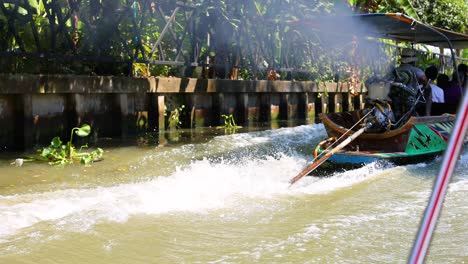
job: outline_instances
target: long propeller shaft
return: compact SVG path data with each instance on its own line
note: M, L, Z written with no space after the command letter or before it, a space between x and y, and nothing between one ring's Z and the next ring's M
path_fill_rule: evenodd
M306 175L312 172L333 155L342 149L358 137L363 133L369 128L373 126L373 123L367 123L366 125L354 133L343 141L341 143L308 166L302 171L288 182L292 185Z

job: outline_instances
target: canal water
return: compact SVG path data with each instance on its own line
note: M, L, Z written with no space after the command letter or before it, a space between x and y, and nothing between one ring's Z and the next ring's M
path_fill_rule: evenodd
M4 157L0 160L0 263L406 263L440 163L441 159L413 165L372 164L361 168L336 173L330 177L306 177L290 188L288 182L310 161L313 148L326 134L321 124L312 124L253 131L242 130L233 134L211 128L169 134L159 138L146 137L139 140L139 144L105 144L105 160L88 167L73 165L64 168L29 162L20 167L10 165L14 156ZM452 180L427 258L427 263L468 263L468 153L464 150Z

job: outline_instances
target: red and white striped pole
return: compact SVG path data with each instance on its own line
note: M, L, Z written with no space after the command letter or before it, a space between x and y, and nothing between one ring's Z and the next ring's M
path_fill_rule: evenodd
M440 170L434 184L432 193L418 232L408 263L413 264L423 263L438 218L452 174L454 170L462 148L466 134L468 125L468 97L465 90L465 95L463 101L458 110L457 117L447 148L444 155Z

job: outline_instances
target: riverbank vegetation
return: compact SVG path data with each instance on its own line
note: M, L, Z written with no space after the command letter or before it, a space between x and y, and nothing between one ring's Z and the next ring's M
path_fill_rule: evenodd
M224 114L220 116L222 117L224 121L224 125L220 126L219 126L216 128L224 129L227 134L235 134L238 129L242 128L242 126L238 126L235 121L233 114L225 115Z
M181 115L184 110L185 106L186 105L182 105L178 107L173 108L175 109L169 112L168 123L169 129L174 130L180 128L180 127L182 124L181 119ZM167 115L167 111L165 108L165 116Z
M73 144L73 135L75 134L80 137L84 137L88 136L91 132L91 128L88 124L84 124L80 127L76 127L71 130L70 139L69 141L65 143L57 136L52 139L50 145L43 148L38 151L39 153L38 157L32 160L45 161L52 165L63 165L70 164L75 162L79 162L82 164L87 165L93 162L101 160L104 152L100 147L95 150L87 152L82 151L87 148L87 145L82 145L78 150Z
M269 70L277 71L278 79L330 81L351 79L356 55L366 50L366 45L356 46L351 42L331 42L317 35L301 22L321 15L378 12L403 12L424 22L443 28L465 33L467 23L468 9L465 0L433 0L318 1L257 0L253 1L199 0L176 1L170 0L138 0L134 1L104 0L71 1L59 0L30 0L14 2L3 2L0 6L0 50L4 56L0 63L0 72L14 73L71 74L155 76L240 79L267 79ZM381 58L386 64L389 58ZM392 54L389 48L385 53ZM362 75L365 69L359 69Z

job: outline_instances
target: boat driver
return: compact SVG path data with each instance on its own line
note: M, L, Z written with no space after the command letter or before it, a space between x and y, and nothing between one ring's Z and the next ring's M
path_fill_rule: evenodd
M401 61L400 66L393 68L387 75L380 77L376 76L369 78L366 82L366 86L368 90L367 109L374 109L373 118L376 124L373 130L380 129L387 130L393 128L397 128L404 124L410 117L417 114L417 107L423 106L426 116L430 113L430 96L426 94L431 93L430 88L426 87L428 83L425 73L419 68L414 65L417 58L414 50L408 49L403 49L401 55ZM420 104L426 100L429 104Z
M426 115L430 115L430 95L431 93L425 73L419 68L414 65L417 58L414 50L405 48L401 51L401 64L391 72L389 78L391 81L389 96L394 114L397 121L396 127L398 127L405 123L409 117L416 114L416 108L419 103L426 102L423 106L424 110L422 111Z

